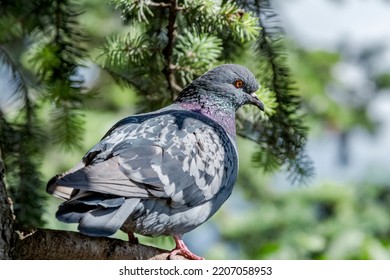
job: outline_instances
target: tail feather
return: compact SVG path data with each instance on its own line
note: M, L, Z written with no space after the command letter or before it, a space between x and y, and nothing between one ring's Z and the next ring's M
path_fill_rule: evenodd
M107 194L126 197L148 197L149 193L144 184L130 180L118 167L118 162L116 158L110 158L110 159L92 166L84 166L82 163L76 167L63 174L56 176L49 181L47 187L47 192L63 199L68 200L74 197L80 191L90 191L103 194Z
M126 199L122 197L110 197L104 196L99 198L96 194L92 194L89 196L84 193L82 198L72 199L62 204L56 214L57 218L62 221L68 223L79 223L78 229L81 233L92 236L109 236L115 233L119 229L134 210L141 199L133 198Z
M68 200L78 192L78 190L73 189L75 188L61 186L57 184L60 179L66 175L74 172L84 167L84 166L83 162L79 162L75 167L66 172L62 174L59 174L53 177L48 181L47 185L46 190L48 193L65 200Z

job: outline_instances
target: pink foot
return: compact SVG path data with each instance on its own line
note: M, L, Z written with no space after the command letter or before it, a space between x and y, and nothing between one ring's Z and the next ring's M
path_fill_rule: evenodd
M179 235L173 235L174 241L175 239L176 247L170 252L169 257L169 259L178 254L183 256L188 259L195 260L204 260L204 258L198 256L191 252L187 247L184 242Z

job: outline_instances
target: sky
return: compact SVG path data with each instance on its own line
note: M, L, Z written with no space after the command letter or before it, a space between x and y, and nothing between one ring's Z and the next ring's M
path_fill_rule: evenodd
M12 97L13 95L13 91L17 89L17 85L15 83L9 82L12 81L12 72L6 67L2 67L0 64L0 109L1 111L6 113L10 111L14 106L18 106L21 105L20 102L16 102L14 97L13 99Z

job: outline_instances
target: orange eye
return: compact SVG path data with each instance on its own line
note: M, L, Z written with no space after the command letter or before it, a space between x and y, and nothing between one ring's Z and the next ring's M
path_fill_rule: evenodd
M237 80L236 82L235 80L234 86L237 88L242 88L244 86L244 82L241 80Z

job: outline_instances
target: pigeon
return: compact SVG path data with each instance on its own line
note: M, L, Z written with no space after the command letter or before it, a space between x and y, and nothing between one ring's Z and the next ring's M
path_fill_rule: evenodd
M260 87L255 77L246 67L235 64L223 64L205 73L184 88L173 103L157 111L127 117L117 122L96 145L91 148L74 168L60 175L56 175L47 183L47 192L65 200L58 208L55 218L66 223L78 223L78 230L83 234L93 236L109 236L120 230L128 233L130 241L136 239L134 233L147 236L173 236L176 245L169 255L169 259L178 254L190 259L203 259L190 251L182 240L182 236L205 222L214 215L231 194L238 174L238 154L236 142L235 111L244 104L252 104L264 111L264 106L255 93Z

